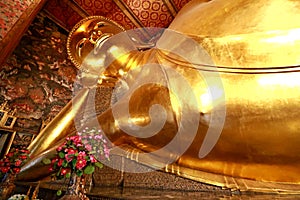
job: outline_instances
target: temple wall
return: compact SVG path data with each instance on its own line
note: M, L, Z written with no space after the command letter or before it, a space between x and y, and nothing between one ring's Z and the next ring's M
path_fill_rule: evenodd
M17 110L15 114L17 120L14 126L15 130L23 132L38 133L42 123L53 118L66 104L71 98L73 85L76 75L76 69L67 57L66 46L66 42L68 33L58 26L47 17L44 12L40 12L33 21L28 29L24 34L17 46L2 66L0 72L0 104L6 100L9 108Z

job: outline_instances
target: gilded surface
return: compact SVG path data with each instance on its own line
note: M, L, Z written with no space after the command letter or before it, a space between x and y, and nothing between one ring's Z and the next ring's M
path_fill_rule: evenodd
M299 64L299 60L297 48L299 45L299 35L300 19L299 9L300 5L299 1L271 0L267 1L233 0L217 0L205 3L198 0L192 2L185 6L171 24L169 28L187 34L199 42L211 55L216 65L221 66L248 68L274 67L293 66Z
M118 124L129 125L127 116L120 116L116 124L114 109L126 106L124 101L119 101L96 119L107 136L116 146L126 146L127 157L149 166L163 168L169 172L198 181L233 189L270 192L297 193L300 188L300 139L299 135L300 125L299 121L300 115L299 106L300 92L299 65L300 57L297 53L300 45L298 31L300 20L299 12L300 1L291 1L273 0L265 1L250 1L217 0L206 3L199 1L193 1L182 10L170 26L170 28L191 36L208 51L217 67L204 65L196 60L192 68L188 62L156 49L143 52L132 52L127 58L126 62L116 61L117 65L107 69L105 76L119 77L123 74L113 73L123 68L125 73L130 69L137 69L136 74L130 74L125 80L129 86L138 80L139 73L144 73L145 77L156 79L160 77L160 68L152 68L148 73L137 68L148 61L169 66L183 76L190 84L200 106L193 105L191 95L186 91L181 91L182 97L186 97L187 105L184 111L174 98L172 92L162 85L156 84L148 84L138 89L130 96L129 107L130 119L140 126L146 126L151 123L149 112L149 106L157 104L162 105L165 109L166 121L157 134L146 138L129 135L120 129ZM204 158L199 157L200 148L204 141L212 120L211 116L214 112L217 117L221 117L218 99L207 100L206 96L209 86L202 77L196 75L198 71L208 73L211 80L221 77L225 100L226 113L224 126L216 144ZM175 158L172 149L161 148L173 140L180 128L180 120L185 112L189 113L188 125L195 123L194 115L199 117L197 133L194 138L190 138L188 126L182 128L181 142L192 140L191 146L175 162L165 166L162 160ZM153 152L159 149L163 149L157 157L142 156L140 152ZM183 85L179 80L172 80L174 85ZM49 127L48 134L54 134ZM156 70L155 78L151 70ZM117 155L121 151L111 151ZM35 152L44 147L38 146ZM52 142L48 141L49 147ZM94 122L90 121L88 125Z
M124 31L124 28L113 21L101 16L93 16L85 18L76 24L70 33L70 37L68 38L67 45L68 54L70 58L77 68L80 68L82 63L85 58L91 51L113 35Z

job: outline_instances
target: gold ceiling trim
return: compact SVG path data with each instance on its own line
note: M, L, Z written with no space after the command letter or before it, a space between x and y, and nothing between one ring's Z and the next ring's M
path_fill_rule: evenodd
M145 26L143 24L139 19L128 6L124 1L120 0L113 0L116 4L127 17L133 22L136 27L141 28Z
M137 28L143 28L145 27L141 21L139 19L128 6L123 0L113 0L120 9L131 21ZM151 37L151 35L144 29L140 29L141 32L145 38L150 39Z
M171 15L174 17L177 15L178 11L178 9L175 5L174 1L172 0L163 0L163 1L167 7Z
M84 18L89 16L89 13L79 5L76 1L72 0L71 1L67 0L63 0L64 3L69 6L75 11L82 17Z

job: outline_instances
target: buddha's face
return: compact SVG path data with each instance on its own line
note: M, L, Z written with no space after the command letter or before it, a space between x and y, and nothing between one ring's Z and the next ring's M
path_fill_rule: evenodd
M86 56L94 49L98 46L104 41L113 35L117 34L123 31L125 29L115 22L101 16L92 16L84 19L74 27L69 36L67 45L68 53L70 58L77 68L80 68L83 61Z

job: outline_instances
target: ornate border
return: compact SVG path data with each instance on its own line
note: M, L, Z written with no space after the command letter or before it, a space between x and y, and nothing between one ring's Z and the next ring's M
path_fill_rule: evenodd
M3 64L7 58L15 48L18 44L21 38L31 23L32 21L43 6L47 0L35 0L24 12L9 31L8 31L6 35L0 42L0 53L1 51L0 58L0 65L4 65Z

